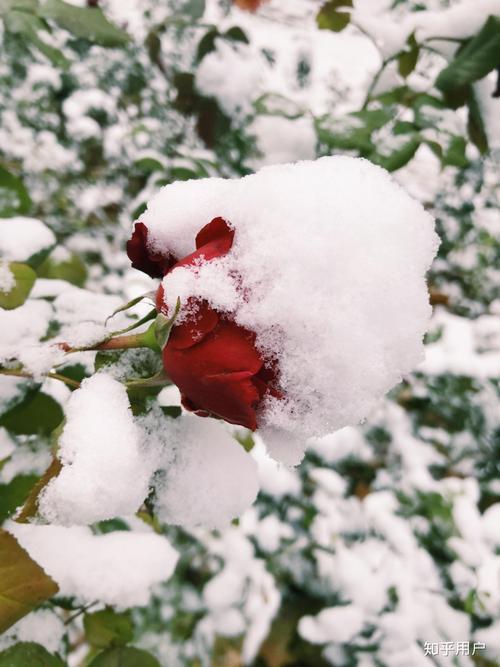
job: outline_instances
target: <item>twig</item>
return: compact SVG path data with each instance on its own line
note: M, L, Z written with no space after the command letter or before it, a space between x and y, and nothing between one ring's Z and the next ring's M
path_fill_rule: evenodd
M61 381L73 388L80 388L80 383L59 373L50 372L44 375L49 378ZM0 375L3 375L35 379L33 375L25 370L17 369L0 369Z
M89 609L99 603L98 602L97 600L96 600L82 607L74 614L69 617L64 623L65 626L69 625L70 623L84 613Z
M15 519L16 522L21 523L27 523L29 519L36 515L38 508L38 501L40 493L44 487L48 484L50 480L58 475L62 468L62 464L58 458L54 456L53 460L41 478L36 483L33 487L19 514Z

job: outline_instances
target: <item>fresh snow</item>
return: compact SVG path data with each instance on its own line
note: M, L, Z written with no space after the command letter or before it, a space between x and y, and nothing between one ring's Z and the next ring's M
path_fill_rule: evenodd
M177 431L174 447L174 461L158 475L156 486L156 509L159 517L165 522L190 527L201 525L208 527L219 527L223 526L242 513L256 499L258 488L257 467L253 459L231 435L226 428L213 419L201 419L192 415L184 415L171 428Z
M144 532L119 531L102 535L94 535L88 527L45 526L11 523L6 527L30 555L59 586L61 596L76 596L82 603L99 602L125 609L132 606L146 605L149 601L152 587L170 578L177 562L178 555L165 537L149 532L145 525Z
M431 216L381 169L364 160L344 157L325 157L316 161L268 167L240 180L209 179L174 183L163 188L150 202L141 220L148 228L151 249L182 257L193 251L195 234L214 217L223 216L236 230L234 245L225 257L193 267L181 267L169 273L163 281L167 305L173 310L178 297L184 305L191 296L206 300L219 311L231 313L237 323L257 332L257 342L267 359L277 359L284 400L268 398L258 421L274 457L290 465L301 461L307 437L324 435L365 418L383 395L423 359L422 339L430 316L425 274L438 246Z
M148 486L151 472L149 459L141 451L141 432L133 420L125 388L122 384L102 372L82 382L82 387L73 393L66 407L66 420L59 440L58 455L63 465L60 473L47 485L40 498L40 513L47 521L64 525L87 524L121 515L133 514L138 510L148 493Z
M39 219L18 216L9 218L0 218L0 257L5 260L16 261L24 261L41 251L49 248L57 242L53 232Z

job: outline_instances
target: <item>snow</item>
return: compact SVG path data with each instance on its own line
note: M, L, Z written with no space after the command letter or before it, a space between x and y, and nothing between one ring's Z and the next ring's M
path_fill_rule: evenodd
M0 255L4 260L19 261L24 261L39 252L46 249L55 244L56 240L52 231L40 220L33 218L19 216L8 218L0 218Z
M63 465L61 472L47 486L40 497L39 507L41 516L49 522L66 525L87 524L121 515L133 514L137 511L148 494L149 480L152 472L149 459L141 452L141 432L134 422L124 386L104 373L99 373L83 381L81 388L73 393L66 406L66 419L63 431L59 439L58 455Z
M7 262L0 262L0 292L9 293L15 285L15 278Z
M355 428L347 426L321 438L313 438L308 441L308 447L313 451L320 455L325 461L331 464L348 456L355 456L361 459L365 459L370 455L370 450L362 434Z
M237 43L227 43L220 39L216 43L216 50L204 57L196 73L196 86L203 95L217 97L225 111L229 114L237 114L243 111L248 113L250 109L249 101L260 82L262 69L265 64L264 56L252 50L248 45ZM234 77L229 73L232 69L235 73Z
M436 374L448 372L458 375L464 375L480 378L497 377L500 373L500 346L494 342L500 340L500 322L498 318L490 315L484 315L472 320L452 314L440 309L436 314L433 320L433 326L442 327L442 334L437 341L426 346L425 362L420 367L425 373Z
M66 631L66 629L60 618L52 611L45 609L38 609L23 618L1 635L0 640L0 650L4 650L17 642L33 642L42 645L51 653L55 653L61 650L61 643Z
M495 71L474 85L474 92L477 98L488 141L489 148L493 151L500 150L500 98L491 96L496 87L497 79L497 71ZM499 4L499 13L500 11L500 2Z
M150 202L141 220L148 228L151 249L181 257L193 251L195 234L214 217L223 216L236 230L234 245L225 257L193 267L181 267L168 274L163 281L167 305L173 309L178 297L184 305L190 295L206 300L217 310L231 313L237 323L254 331L265 358L278 360L284 400L268 398L258 419L273 456L291 465L300 461L307 437L324 435L366 417L383 395L421 360L423 353L422 339L430 313L424 275L438 247L431 217L381 169L364 160L342 157L325 157L316 161L268 167L240 180L207 179L168 184Z
M20 544L59 586L61 596L76 596L83 604L97 601L123 609L148 604L152 586L169 579L175 568L178 556L165 537L149 532L139 532L119 531L102 535L94 535L89 528L81 527L41 526L17 523L7 523L7 530L13 534Z
M305 616L300 619L298 627L298 632L303 638L312 643L338 642L342 643L352 641L355 636L362 630L364 623L364 615L362 610L353 605L348 605L324 609L315 617Z
M40 476L46 471L51 461L51 455L47 448L43 447L33 448L28 445L20 446L19 442L10 455L8 459L3 465L0 471L0 481L4 484L9 484L17 475L28 474L34 474Z
M160 477L156 487L156 510L160 519L166 522L187 527L201 525L208 527L221 527L242 513L255 500L258 490L257 466L251 457L220 423L211 419L201 420L193 415L183 415L172 428L178 430L174 445L175 456L173 461L164 471L164 476Z
M255 135L258 149L262 156L253 160L251 165L257 168L262 166L290 162L296 160L305 160L314 158L316 153L316 134L312 118L306 116L294 119L277 116L265 116L259 115L250 126L250 133Z
M260 486L260 490L264 493L268 494L279 500L286 495L297 496L301 493L301 486L299 477L296 471L292 470L277 462L268 455L263 440L255 435L255 445L251 451L252 457L257 461Z
M209 537L207 546L213 554L224 558L224 566L203 588L203 599L210 613L197 627L197 632L208 635L212 641L217 629L223 636L227 633L221 621L231 617L235 627L238 621L233 612L239 611L246 623L246 632L243 640L242 657L244 665L252 663L262 642L268 634L272 621L280 606L281 597L273 578L266 569L264 561L255 557L253 547L246 537L240 534L236 528L231 527L222 533L220 537ZM236 630L231 626L229 636Z
M61 291L54 300L54 307L56 311L58 320L62 326L57 338L58 341L63 341L75 347L86 347L101 341L114 331L124 328L131 323L129 319L125 313L120 313L111 320L105 324L107 318L118 308L123 304L123 298L80 288L67 284L66 288Z
M371 35L384 56L387 57L402 50L408 37L414 32L417 42L433 39L432 47L450 46L445 42L446 38L466 39L471 37L478 32L489 15L496 15L500 13L500 0L464 0L455 2L449 7L442 9L408 12L396 20L392 12L383 12L374 4L365 2L361 5L357 5L352 13L352 23ZM437 40L438 36L445 40Z
M50 317L53 311L52 307L48 302L29 299L21 306L12 310L0 309L0 356L6 358L15 352L19 347L19 340L23 340L24 345L37 342L45 333L48 327Z

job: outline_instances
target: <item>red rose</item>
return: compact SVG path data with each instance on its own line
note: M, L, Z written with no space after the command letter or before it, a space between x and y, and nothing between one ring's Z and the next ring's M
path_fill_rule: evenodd
M180 390L184 407L202 416L218 416L233 424L238 424L253 430L257 429L257 411L262 400L268 393L274 396L280 395L276 389L276 369L267 363L255 344L256 334L235 323L230 315L219 313L206 302L192 298L189 317L173 327L168 342L163 351L163 363L167 373ZM194 265L198 259L209 261L227 254L233 245L234 231L225 220L219 217L214 219L196 235L196 250L167 269L166 274L180 267ZM157 294L157 308L166 314L166 307L163 300L163 288L161 285Z
M240 8L246 11L254 12L257 10L264 0L233 0L234 4Z

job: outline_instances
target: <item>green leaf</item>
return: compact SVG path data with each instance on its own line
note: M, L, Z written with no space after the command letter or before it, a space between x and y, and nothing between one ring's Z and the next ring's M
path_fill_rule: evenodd
M342 11L338 11L339 8L352 8L353 4L352 0L328 0L321 8L316 18L317 25L321 29L327 29L336 32L342 31L350 22L350 14Z
M154 293L148 292L138 296L114 310L106 319L106 323L117 314L125 311L133 307L142 301L145 297L154 297Z
M487 20L478 34L466 44L451 63L445 69L440 72L436 81L436 86L442 91L446 93L463 87L486 76L491 71L497 68L500 64L500 17L490 16Z
M49 256L37 267L37 273L39 277L51 279L58 279L63 280L81 288L85 284L87 277L87 270L85 265L81 259L76 254L72 254L68 259L61 261L57 261Z
M414 33L412 33L407 40L407 48L398 56L398 70L401 75L406 78L415 68L418 61L420 50L419 46L416 41Z
M60 424L63 419L63 412L59 404L50 396L40 391L35 394L29 394L27 398L10 410L3 414L0 418L0 425L17 434L30 435L35 434L48 435Z
M453 136L447 149L442 158L443 164L458 167L466 167L469 163L469 162L466 156L466 142L464 138L460 136Z
M157 171L162 172L165 170L165 165L158 160L152 157L144 157L135 161L134 165L143 172L150 173Z
M20 642L0 653L0 667L66 667L64 662L57 656L52 655L41 645L31 642Z
M0 16L5 14L9 11L14 9L26 11L35 11L38 5L38 0L0 0Z
M164 415L173 418L179 418L182 413L182 408L179 406L160 406L160 408Z
M33 487L39 478L35 475L18 475L12 479L9 483L0 485L0 523L2 523L14 513L18 507L24 503Z
M0 217L10 217L19 214L24 214L28 213L31 207L31 199L24 185L21 180L7 171L7 170L0 166Z
M0 530L0 633L4 631L44 601L56 594L58 590L58 586L28 554L11 534L4 530ZM8 662L0 663L6 666Z
M253 437L253 433L249 430L245 431L237 432L234 436L237 441L242 445L246 452L250 452L253 448L255 446L255 442Z
M384 108L382 109L375 109L363 110L358 112L354 112L349 115L362 121L366 128L371 131L379 129L395 117L392 108Z
M215 41L220 34L216 27L212 28L203 36L198 44L196 55L196 62L200 62L207 54L215 50Z
M111 609L107 609L84 615L84 627L87 640L93 647L103 649L128 644L133 638L133 628L129 613L117 613Z
M99 7L80 7L67 3L62 0L45 0L38 13L42 18L52 20L62 28L69 31L75 36L105 47L124 47L130 39L128 34L110 22Z
M33 14L17 10L10 10L5 17L5 26L8 31L19 36L22 40L32 44L42 53L55 65L64 69L69 66L69 62L61 52L50 45L39 36L40 32L50 37L42 20Z
M468 119L467 128L470 140L477 147L481 154L487 153L489 149L487 137L483 119L482 118L479 106L473 91L472 89L468 102Z
M117 331L113 331L110 335L113 336L120 335L129 332L146 323L156 318L157 312L155 308L152 308L145 316L138 320L135 320L132 324L125 328Z
M393 129L393 134L397 136L403 134L414 133L417 129L414 123L406 121L395 121Z
M154 656L147 652L133 647L120 647L107 650L100 654L90 663L89 667L162 667Z
M422 139L418 138L413 138L401 147L397 149L387 156L383 156L379 154L375 154L369 157L371 160L391 172L401 168L407 164L412 159L420 145Z
M7 265L13 277L14 283L8 292L5 292L0 289L0 307L7 310L15 309L23 304L29 296L35 282L37 276L31 267L25 264L12 262Z
M247 34L238 26L233 26L226 31L222 36L226 38L234 41L238 41L246 44L250 44Z
M205 0L187 0L181 10L182 13L188 15L192 21L196 21L200 19L204 15L205 11Z

